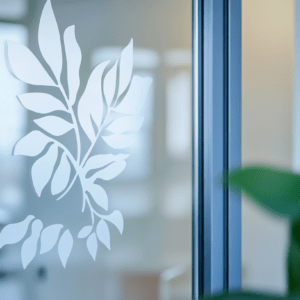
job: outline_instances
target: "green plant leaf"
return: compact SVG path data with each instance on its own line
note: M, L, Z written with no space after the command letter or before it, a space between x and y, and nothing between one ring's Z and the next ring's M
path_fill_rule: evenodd
M288 170L270 166L256 165L249 165L231 173L229 176L229 182L231 188L239 190L240 188L257 203L268 210L278 215L287 217L288 215L293 219L300 217L300 176Z

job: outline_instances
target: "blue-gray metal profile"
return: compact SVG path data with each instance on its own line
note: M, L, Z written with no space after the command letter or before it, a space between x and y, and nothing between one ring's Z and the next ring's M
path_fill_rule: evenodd
M226 290L236 290L241 288L241 203L240 195L229 190L221 184L222 174L227 170L231 171L241 165L241 0L193 0L193 162L193 242L192 246L193 254L193 263L192 274L193 280L192 293L193 299L198 299L201 295L218 293Z

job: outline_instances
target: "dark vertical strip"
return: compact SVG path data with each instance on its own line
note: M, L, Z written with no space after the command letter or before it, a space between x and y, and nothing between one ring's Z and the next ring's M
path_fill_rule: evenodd
M224 38L223 43L223 58L224 64L223 73L224 71L223 78L224 82L223 86L224 91L223 102L224 100L223 115L224 116L223 123L223 130L224 150L223 155L224 169L226 173L228 170L228 136L229 138L228 131L228 0L224 0L223 9L223 34ZM224 278L224 289L228 291L228 282L229 268L228 255L229 251L228 246L228 189L223 186L224 212L224 233L223 231L224 237L224 268L223 272L224 274L223 280Z
M192 226L192 299L199 299L203 294L203 226L203 0L193 0L192 5L192 52L193 62L192 66L193 78L193 85L192 89L193 93L193 101L192 110L193 122L192 157L193 161L192 176L193 189Z

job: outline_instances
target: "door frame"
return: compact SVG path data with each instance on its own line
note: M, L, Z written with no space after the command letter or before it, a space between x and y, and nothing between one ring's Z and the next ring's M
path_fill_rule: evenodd
M192 13L193 101L193 197L192 220L192 299L197 299L202 295L218 293L226 290L231 291L241 289L241 195L228 190L221 183L223 170L231 171L241 166L241 4L241 0L192 0Z

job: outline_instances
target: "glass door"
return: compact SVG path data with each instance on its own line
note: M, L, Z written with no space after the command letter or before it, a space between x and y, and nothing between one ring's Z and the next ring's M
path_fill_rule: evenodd
M191 134L191 22L191 1L106 1L50 0L44 1L0 0L0 159L1 163L0 182L0 300L47 300L116 299L145 300L165 299L180 300L191 299L191 215L191 177L192 171Z

